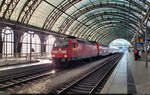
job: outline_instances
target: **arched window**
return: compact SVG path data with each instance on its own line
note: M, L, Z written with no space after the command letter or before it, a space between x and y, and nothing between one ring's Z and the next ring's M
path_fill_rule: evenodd
M2 37L3 47L2 56L5 57L13 57L14 51L14 34L13 30L9 27L7 27L3 29L2 32Z
M51 53L55 39L55 37L51 35L49 35L46 39L46 54L47 52L48 56L51 56Z
M41 52L41 42L39 36L36 34L30 32L28 33L23 33L25 34L21 37L22 47L22 51L21 49L22 56L25 56L29 54L30 52L30 48L31 50L31 52L35 54L35 53L38 54Z

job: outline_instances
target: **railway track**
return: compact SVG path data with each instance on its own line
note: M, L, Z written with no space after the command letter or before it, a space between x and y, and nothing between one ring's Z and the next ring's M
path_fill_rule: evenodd
M118 63L122 56L121 54L121 56L119 55L115 56L111 57L111 58L100 65L95 69L90 72L81 78L65 88L60 89L62 90L57 91L57 94L94 94L98 91L103 87L105 80L106 82L106 77L108 77L108 76L117 63Z
M51 75L53 72L53 70L51 70L47 67L48 68L41 68L26 72L27 71L21 72L23 73L18 73L12 76L3 76L3 78L0 78L0 89L1 93L3 91L5 91L9 88L11 88L19 85L20 84L27 82L29 82L36 79L46 76Z
M43 77L51 75L53 73L52 69L49 68L49 66L44 66L46 67L37 67L32 70L28 70L28 69L24 71L17 73L12 74L14 75L2 76L0 78L0 92L4 92L8 90L9 88L13 89L17 86L22 85L20 84L31 82L33 80ZM65 92L65 88L64 90L59 93L63 93ZM109 62L111 62L110 60ZM59 70L58 71L59 73Z

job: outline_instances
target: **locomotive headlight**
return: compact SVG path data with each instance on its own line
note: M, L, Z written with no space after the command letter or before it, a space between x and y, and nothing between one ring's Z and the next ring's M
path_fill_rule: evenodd
M55 57L55 55L52 55L52 57Z
M61 48L59 48L59 51L61 51Z
M65 58L67 58L67 55L64 55Z

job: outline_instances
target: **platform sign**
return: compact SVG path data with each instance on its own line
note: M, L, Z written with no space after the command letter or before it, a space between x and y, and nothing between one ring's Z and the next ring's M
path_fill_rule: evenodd
M136 43L141 43L145 41L143 40L145 39L141 38L137 40L136 39ZM149 38L148 40L150 40Z
M139 38L137 41L136 39L136 43L140 43L140 42Z
M144 42L144 39L142 38L140 38L140 43Z

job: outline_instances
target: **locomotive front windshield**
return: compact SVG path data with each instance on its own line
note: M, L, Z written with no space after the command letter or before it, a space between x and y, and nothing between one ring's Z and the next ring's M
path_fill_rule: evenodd
M62 39L57 39L54 43L54 48L67 48L68 46L68 40Z

